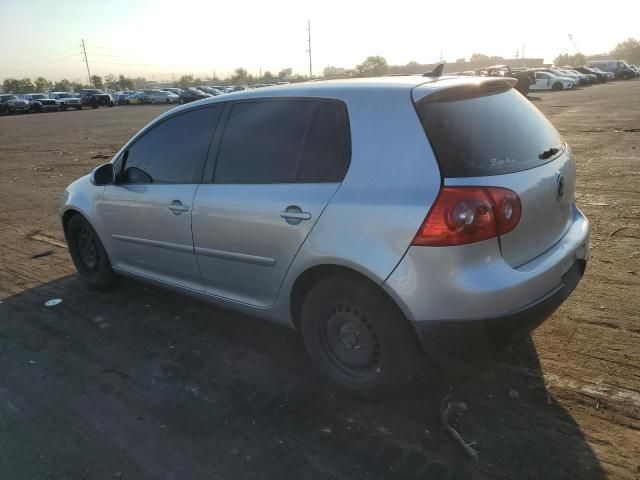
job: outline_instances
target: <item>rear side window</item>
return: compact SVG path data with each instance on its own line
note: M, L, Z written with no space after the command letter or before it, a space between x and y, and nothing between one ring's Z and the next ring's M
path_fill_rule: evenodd
M215 182L248 184L311 182L340 182L345 175L349 160L349 141L346 109L340 103L308 100L269 100L234 104L230 113L220 145L215 172Z
M123 183L179 183L183 184L196 183L200 181L205 160L215 125L223 107L215 106L188 111L171 117L155 126L145 133L127 150L122 177Z
M346 112L343 105L336 103L324 103L320 102L317 106L310 126L301 160L298 181L303 182L337 182L342 181L348 168L350 153L349 131Z
M417 103L416 108L438 161L443 177L468 177L498 175L517 172L536 167L552 160L564 148L562 138L548 120L527 99L514 89L503 89L461 99L455 96L435 96L431 101L429 96Z

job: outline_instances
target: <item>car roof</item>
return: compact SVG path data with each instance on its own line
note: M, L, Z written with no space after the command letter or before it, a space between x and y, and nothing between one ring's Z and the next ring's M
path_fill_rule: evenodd
M394 92L405 92L409 94L419 86L422 96L443 88L465 85L477 85L494 81L506 82L513 85L515 81L509 82L509 77L450 76L432 77L427 77L420 75L393 75L395 76L314 81L272 86L235 92L201 101L205 103L214 103L235 100L270 97L287 97L304 96L314 97L340 98L350 93L365 93L379 95Z
M517 83L516 79L508 77L454 76L428 77L421 75L392 75L394 76L328 80L294 83L239 91L218 96L207 98L176 107L160 115L156 120L160 121L165 117L200 106L230 101L286 97L299 97L322 98L344 100L354 96L371 95L406 95L407 99L411 98L417 101L434 92L443 89L464 86L477 86L489 83L498 83L513 86Z

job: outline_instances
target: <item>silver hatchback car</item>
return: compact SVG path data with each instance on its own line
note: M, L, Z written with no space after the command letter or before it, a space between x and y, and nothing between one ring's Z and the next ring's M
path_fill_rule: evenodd
M573 203L576 169L573 153L546 118L504 78L396 76L383 78L309 83L239 92L178 107L161 115L140 131L109 162L71 184L64 192L60 213L71 256L81 277L93 288L111 287L120 273L300 329L312 362L334 383L356 395L379 398L406 385L418 369L423 352L445 359L504 346L541 324L568 296L582 277L589 252L589 222Z

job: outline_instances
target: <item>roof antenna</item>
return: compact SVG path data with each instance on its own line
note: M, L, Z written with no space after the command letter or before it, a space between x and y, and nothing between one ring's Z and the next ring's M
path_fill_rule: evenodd
M425 77L440 77L442 74L445 64L441 63L435 67L431 72L424 73L422 76Z

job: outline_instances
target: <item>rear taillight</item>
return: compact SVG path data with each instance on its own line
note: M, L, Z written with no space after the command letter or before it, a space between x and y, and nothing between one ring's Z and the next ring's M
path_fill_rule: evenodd
M514 229L519 223L522 209L521 202L517 194L508 189L496 187L442 187L436 200L412 242L412 245L423 246L449 246L473 243L503 235Z

